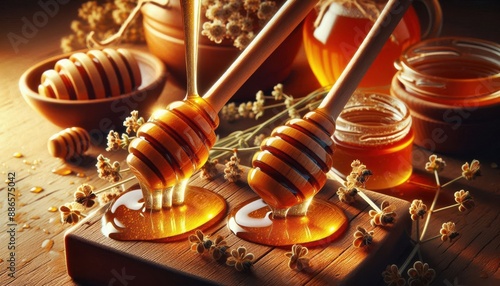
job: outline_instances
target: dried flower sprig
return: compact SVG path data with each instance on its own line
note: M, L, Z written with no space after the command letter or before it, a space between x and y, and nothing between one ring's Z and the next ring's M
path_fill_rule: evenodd
M62 206L59 207L59 211L61 216L61 222L64 224L74 224L78 223L80 219L85 217L86 215L81 212L84 210L84 207L80 204L76 202L70 202L72 203L67 203Z
M371 210L370 209L369 214L371 218L370 223L373 227L378 226L386 226L386 225L395 223L397 215L395 211L396 207L392 205L387 201L383 201L380 207L381 211Z
M248 270L253 264L254 254L248 252L244 246L241 246L236 249L231 250L227 245L227 243L222 236L218 235L215 240L211 240L209 236L205 235L201 230L196 230L194 234L192 234L188 237L188 241L191 245L191 250L199 254L209 253L214 261L221 262L225 262L226 265L233 267L238 271Z
M97 158L97 162L96 165L99 178L101 178L113 183L117 182L121 179L120 170L120 163L116 161L112 163L111 163L109 159L100 154Z
M254 254L248 252L246 248L243 246L241 246L236 249L231 250L230 254L232 254L227 258L226 263L226 265L234 267L238 271L242 271L250 269L253 266Z
M235 103L228 103L221 111L220 115L221 119L230 121L242 118L257 118L256 114L272 108L275 114L268 119L244 130L237 130L228 135L223 138L219 138L211 150L211 158L219 158L236 149L240 152L254 152L259 150L260 143L266 136L263 131L279 126L286 122L289 118L290 109L294 109L299 113L315 107L321 100L328 88L318 90L302 98L294 99L291 95L284 93L284 86L278 83L274 88L270 95L266 95L261 91L256 92L256 102L242 103L239 108ZM281 103L265 106L266 100L284 100Z
M457 207L460 212L471 210L476 204L468 191L462 190L454 192L455 204L436 209L436 203L443 188L460 179L472 180L480 175L480 164L478 160L473 160L470 164L467 162L462 165L462 174L442 185L438 173L442 171L446 165L445 161L434 154L429 157L429 161L425 165L425 169L430 172L434 173L436 184L436 191L431 205L429 208L420 200L414 199L409 209L409 212L416 225L416 239L412 240L415 244L411 252L403 264L398 270L399 276L407 268L410 263L417 254L421 257L420 248L422 244L440 237L443 242L448 241L452 242L459 235L455 223L450 221L442 224L439 234L432 237L426 238L425 236L433 213ZM409 278L408 285L429 285L435 277L435 271L429 267L429 265L420 261L416 261L413 266L408 271ZM384 280L387 284L394 285L399 285L403 282L394 272L395 268L391 265L383 272ZM425 215L425 222L421 231L419 225L420 221Z
M416 261L413 266L413 267L408 270L408 277L409 275L408 283L410 286L429 285L432 283L436 274L434 269L430 268L428 264L420 261Z
M356 230L353 235L354 237L353 246L357 248L368 246L372 244L373 240L374 230L368 231L364 228L360 226L357 226Z
M231 182L235 182L239 180L240 179L243 172L243 170L240 166L240 159L237 154L237 150L234 150L233 154L230 158L230 160L226 162L224 170L224 177L227 181Z
M218 163L218 159L211 159L209 158L205 164L200 168L200 177L207 180L212 180L217 176L218 172L216 166Z
M233 41L234 46L241 50L245 48L249 44L256 34L258 29L264 26L267 21L272 18L277 9L275 1L247 0L229 0L229 1L215 0L211 1L202 1L202 9L207 20L202 25L202 35L207 37L212 41L216 43L220 43L225 39L229 39Z
M70 27L72 31L71 35L64 36L61 40L61 49L65 52L86 48L87 44L87 36L90 32L95 31L97 37L103 39L115 34L126 20L136 5L136 1L118 0L106 0L105 2L89 1L83 3L78 10L78 19L72 21ZM145 43L144 31L142 25L141 15L133 20L125 32L120 38L121 43Z
M289 258L288 265L289 268L295 270L302 271L306 271L310 269L311 267L310 263L310 259L306 257L308 253L308 248L301 245L296 244L292 246L291 252L287 252L286 251L285 256Z
M193 234L188 237L188 241L192 244L191 245L190 249L195 252L199 254L202 254L210 249L213 243L208 237L204 235L204 234L201 230L197 230L196 229L195 234Z
M86 208L90 208L94 206L96 202L97 201L95 201L97 197L95 193L93 193L94 187L90 185L86 184L83 184L78 187L76 192L74 194L75 202L76 202L82 205Z

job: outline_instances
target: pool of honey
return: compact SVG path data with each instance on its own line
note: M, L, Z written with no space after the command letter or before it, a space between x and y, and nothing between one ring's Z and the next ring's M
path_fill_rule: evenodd
M104 235L113 239L127 241L133 240L154 241L160 241L164 242L185 239L197 229L204 230L218 222L226 215L227 207L226 201L219 195L209 190L203 188L192 186L187 186L184 204L167 208L157 211L146 210L144 206L144 201L141 188L137 185L131 188L119 196L109 207L102 218L102 231Z
M310 204L306 215L297 216L289 215L284 218L273 218L271 209L261 198L256 198L251 200L244 202L237 206L229 213L227 225L234 234L242 239L252 242L264 245L283 247L297 244L312 247L326 244L334 240L344 233L348 225L348 219L342 210L333 203L323 200L314 198Z

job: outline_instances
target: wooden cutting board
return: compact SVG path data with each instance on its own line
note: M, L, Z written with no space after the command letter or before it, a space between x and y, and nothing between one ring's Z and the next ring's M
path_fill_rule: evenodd
M245 241L234 235L227 227L225 218L203 233L214 238L218 235L223 236L232 250L244 245L255 257L254 264L250 271L239 272L235 269L224 264L213 261L208 255L200 255L191 251L189 242L185 239L180 241L164 243L139 241L118 241L105 237L101 232L101 217L107 206L100 209L80 223L69 229L65 235L65 249L68 274L78 283L97 285L196 285L208 284L223 285L351 285L375 285L381 283L382 279L381 273L388 264L394 263L408 248L411 221L408 214L409 202L403 200L373 192L365 192L378 206L385 199L396 206L397 219L395 224L385 227L376 227L372 245L367 248L356 248L352 245L354 233L358 225L371 230L368 204L358 197L356 202L350 205L340 202L336 194L339 184L330 180L316 197L331 201L343 209L349 220L347 231L333 242L309 248L309 256L312 267L310 272L299 272L288 268L288 259L285 255L291 248L270 247ZM214 181L207 181L196 175L190 180L190 185L207 188L227 199L229 212L235 206L256 196L246 183L247 167L241 180L236 183L227 182L222 175L223 166L219 166L220 174Z

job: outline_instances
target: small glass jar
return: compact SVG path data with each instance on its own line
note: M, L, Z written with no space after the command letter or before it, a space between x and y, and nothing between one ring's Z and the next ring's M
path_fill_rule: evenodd
M336 121L336 129L333 136L335 147L333 158L333 167L336 172L344 176L348 176L352 169L351 164L354 160L358 160L368 168L373 174L366 183L366 188L372 190L388 189L399 185L407 181L412 174L412 143L414 138L410 113L405 104L396 98L383 94L364 93L357 91L348 102Z
M473 38L447 37L426 40L412 46L404 52L395 64L398 70L393 79L391 87L391 94L403 101L411 110L415 132L415 144L435 152L457 154L482 153L496 146L500 146L500 134L498 127L500 123L500 51L500 45L495 43Z

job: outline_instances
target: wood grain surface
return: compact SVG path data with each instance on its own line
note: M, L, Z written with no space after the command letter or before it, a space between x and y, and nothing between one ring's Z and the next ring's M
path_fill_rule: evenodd
M108 183L97 177L94 166L97 155L104 152L104 134L91 132L94 144L87 153L87 160L79 165L68 164L50 155L47 149L47 139L60 130L31 109L22 99L18 86L19 77L31 65L47 58L60 54L59 41L62 36L70 33L70 21L76 17L79 1L59 5L57 12L30 34L23 36L22 31L25 19L32 21L35 14L42 10L37 1L7 0L0 3L0 159L1 182L7 181L11 172L15 173L16 194L15 217L15 251L9 249L10 235L8 200L9 192L7 183L0 184L0 285L78 285L67 273L64 246L64 234L70 226L61 224L59 213L48 211L50 207L57 207L72 200L73 193L81 183L90 183L98 189ZM422 251L423 259L437 271L435 285L498 285L500 280L500 220L499 216L500 188L500 153L496 147L490 154L476 157L441 155L448 164L442 176L444 182L456 176L464 162L479 159L482 164L482 176L473 181L461 181L451 185L441 197L439 205L453 203L453 192L462 188L470 191L476 202L476 208L468 214L463 214L454 209L434 215L428 233L438 233L442 223L449 220L456 221L460 236L452 243L434 240L424 245ZM333 246L311 250L312 262L320 267L311 275L289 271L283 259L284 250L248 244L249 249L260 259L251 274L230 272L233 277L223 277L230 282L247 284L263 282L260 277L265 277L270 284L302 284L309 282L314 285L333 284L329 270L337 264L354 264L349 255L339 256ZM499 26L498 1L482 1L476 5L468 0L442 1L445 20L444 35L474 36L498 42L500 37L494 28ZM189 252L187 241L171 249L168 244L155 245L143 253L159 256L156 252L170 253L172 260L177 260L184 273L198 273L202 270L211 278L224 276L226 268L211 264ZM284 83L288 92L299 97L319 87L309 68L302 52L289 79ZM410 201L419 197L429 204L433 195L431 191L409 183L398 188L387 190L384 194ZM421 170L431 152L415 147L413 181L432 182L432 177ZM184 98L185 90L169 80L158 103L162 107L171 101ZM226 236L231 247L243 243L221 226L213 232ZM100 279L119 285L120 268ZM225 184L213 182L205 185L222 193L232 190ZM50 171L64 166L70 167L73 171L68 177L55 174ZM242 126L222 122L219 132L225 134ZM345 209L351 215L366 216L366 209L353 206ZM106 153L109 158L124 163L126 152ZM7 37L13 33L25 39L15 46ZM15 259L14 278L9 276L11 251ZM95 255L85 267L103 260L103 253ZM141 243L122 243L119 250L131 249ZM368 279L379 281L379 274L360 273ZM352 239L347 235L336 243L346 243ZM43 191L38 193L30 192L33 187L42 187ZM15 151L24 154L21 158L13 157ZM392 257L399 265L403 257ZM104 238L95 233L97 241L103 242ZM338 271L339 276L347 277L347 273ZM354 253L355 249L349 248L346 253ZM231 195L236 199L241 193Z

